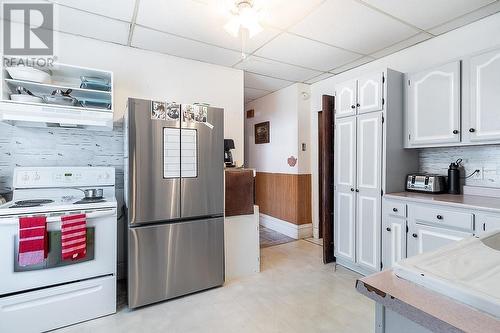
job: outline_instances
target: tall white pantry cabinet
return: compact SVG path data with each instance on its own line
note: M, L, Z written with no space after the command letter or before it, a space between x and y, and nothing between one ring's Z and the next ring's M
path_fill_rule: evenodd
M403 74L392 70L387 70L376 72L336 85L335 90L334 206L334 252L338 264L363 274L368 274L381 270L382 266L381 254L382 198L383 193L403 191L405 187L405 180L407 173L419 170L417 152L404 149L403 108Z

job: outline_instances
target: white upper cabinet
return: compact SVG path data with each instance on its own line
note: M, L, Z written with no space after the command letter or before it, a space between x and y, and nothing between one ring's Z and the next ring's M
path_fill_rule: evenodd
M357 80L352 80L336 86L335 111L336 117L342 117L351 116L356 114L356 100L357 90L356 92L357 84Z
M370 112L379 111L383 109L383 73L374 73L367 76L361 78L357 81L357 85L358 97L356 105L358 109L358 114L361 114Z
M500 50L496 50L470 58L470 88L471 88L469 121L470 127L463 130L468 132L470 142L476 142L496 140L500 140Z
M382 71L369 74L358 79L349 81L336 85L335 89L336 93L335 104L335 114L337 118L356 115L371 112L383 110L383 92L384 80Z
M447 145L460 142L461 138L460 133L460 86L461 82L460 75L460 62L458 61L420 72L409 75L407 95L407 121L409 145L413 147Z

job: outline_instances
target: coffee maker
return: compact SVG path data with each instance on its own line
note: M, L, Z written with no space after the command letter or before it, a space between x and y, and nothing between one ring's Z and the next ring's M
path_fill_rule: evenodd
M231 151L231 149L235 149L234 141L231 139L224 139L224 162L226 167L235 167Z

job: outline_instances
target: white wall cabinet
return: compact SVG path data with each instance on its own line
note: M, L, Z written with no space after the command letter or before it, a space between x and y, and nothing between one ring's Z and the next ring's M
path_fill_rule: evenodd
M341 117L352 116L356 114L357 85L357 80L351 80L336 86L335 111L336 117Z
M336 85L335 89L336 93L335 106L335 114L337 118L363 114L366 113L380 111L383 109L384 99L383 95L384 75L382 72L377 72L369 74L358 79L352 80Z
M388 69L374 74L370 74L337 86L336 97L335 141L334 212L334 246L337 263L362 274L369 274L380 270L382 263L382 195L384 191L400 191L404 189L404 179L406 174L417 167L418 158L414 151L405 150L403 146L403 131L401 131L403 98L403 74ZM353 88L357 91L355 113L349 112L347 108ZM388 160L398 160L403 161L395 170L386 164ZM387 99L388 93L393 98Z
M359 116L357 120L357 163L356 214L357 230L356 234L357 256L357 263L370 270L378 271L381 260L380 248L381 226L381 199L382 141L382 114L379 112Z
M384 78L382 73L376 72L363 77L357 80L357 88L358 96L356 105L358 110L358 114L379 111L383 109L383 88Z
M472 57L470 61L470 94L470 115L469 113L470 127L467 129L470 142L482 142L494 140L500 140L500 49L489 52Z
M336 172L335 179L336 188L335 195L335 211L336 229L336 246L337 256L354 263L355 259L355 213L356 163L356 117L340 118L336 123L335 140L337 144L336 149L335 168Z
M410 146L430 145L441 144L451 144L460 142L460 62L457 61L424 71L412 74L408 76L407 98L407 115L408 139Z
M405 137L405 147L412 148L492 144L500 143L500 73L500 49L494 49L465 57L462 59L417 73L406 74Z

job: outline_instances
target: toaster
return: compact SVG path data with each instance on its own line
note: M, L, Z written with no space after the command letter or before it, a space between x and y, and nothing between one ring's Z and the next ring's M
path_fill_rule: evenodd
M430 174L418 174L416 173L407 175L406 186L406 191L411 191L431 193L442 193L446 192L446 177L442 175Z

